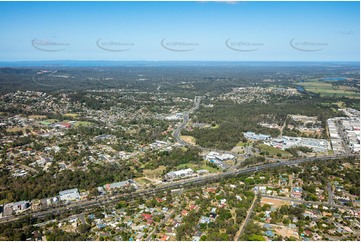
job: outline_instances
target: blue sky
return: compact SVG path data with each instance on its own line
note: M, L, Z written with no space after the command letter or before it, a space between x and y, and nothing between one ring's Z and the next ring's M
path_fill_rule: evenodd
M234 4L217 2L109 2L105 3L91 2L0 2L0 60L117 60L121 61L146 60L239 61L359 61L360 57L360 21L359 2L239 2Z

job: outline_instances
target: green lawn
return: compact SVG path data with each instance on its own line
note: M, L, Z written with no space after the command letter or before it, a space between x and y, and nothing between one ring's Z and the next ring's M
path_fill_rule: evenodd
M211 129L218 129L219 127L219 125L217 123L215 126L211 126Z
M242 146L243 147L251 145L251 143L249 142L244 142L240 141L236 146Z
M201 170L207 170L211 173L219 172L219 170L217 169L206 165L205 162L204 163L197 165L199 164L188 163L179 165L175 168L177 168L177 170L189 168L193 169L194 171Z
M86 121L79 121L74 124L75 127L84 126L89 126L93 125L93 123Z
M271 155L277 155L279 153L283 156L292 156L291 154L286 151L270 146L263 144L258 145L257 147L260 151L261 152L268 152L270 156Z

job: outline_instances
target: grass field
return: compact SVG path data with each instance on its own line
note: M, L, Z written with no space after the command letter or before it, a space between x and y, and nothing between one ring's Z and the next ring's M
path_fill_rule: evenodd
M146 185L151 183L151 181L143 177L139 178L135 178L134 180L135 180L137 184L142 185L140 186Z
M275 156L279 153L283 156L292 156L291 154L286 151L278 149L268 145L262 144L258 145L257 147L260 151L261 152L268 152L270 156L271 155Z
M6 131L10 133L12 132L16 132L24 130L22 129L24 128L17 127L13 127L11 128L7 128Z
M345 103L341 101L333 103L331 103L336 105L340 108L345 108Z
M74 113L65 113L67 114L62 115L66 117L70 117L74 118L78 117L78 114Z
M77 127L81 126L85 126L85 127L93 125L93 123L86 121L79 121L75 123L74 126Z
M151 179L157 179L162 178L163 171L167 168L164 166L159 166L158 168L153 170L147 169L143 170L143 173L144 177Z
M178 165L177 168L178 170L183 169L190 168L195 171L200 170L207 170L211 173L219 172L219 170L215 168L208 166L207 166L205 162L200 163L202 164L197 164L189 163Z
M352 91L352 90L356 90L350 87L346 86L335 86L335 88L332 84L323 82L313 81L309 81L307 82L298 83L298 84L303 87L306 91L314 93L318 93L322 96L334 96L339 97L344 96L350 98L354 98L358 99L361 93Z
M28 118L31 119L44 119L47 117L44 115L29 115Z
M243 147L251 145L251 143L249 142L244 142L240 141L236 146L242 146Z

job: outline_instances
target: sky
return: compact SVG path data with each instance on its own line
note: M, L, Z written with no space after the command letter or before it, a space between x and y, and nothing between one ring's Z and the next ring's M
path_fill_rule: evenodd
M234 3L214 2L47 2L0 2L0 61L72 60L155 61L360 61L360 2L240 2Z

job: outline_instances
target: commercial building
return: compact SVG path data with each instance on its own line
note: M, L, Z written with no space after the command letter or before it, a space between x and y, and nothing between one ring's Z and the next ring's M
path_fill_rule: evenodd
M20 202L15 202L13 205L13 210L15 211L19 211L24 210L30 207L30 202L28 201L18 201Z
M79 192L77 188L72 189L66 190L59 192L59 196L61 201L70 201L79 200L80 198Z
M225 153L221 155L221 154L217 152L212 151L208 153L205 157L206 160L213 162L217 160L219 161L232 160L236 157L235 156L231 154L227 154Z
M165 178L170 179L176 179L185 177L190 176L194 174L194 171L192 169L188 168L187 169L177 170L179 171L174 171L170 172L165 175Z
M257 134L253 132L246 132L245 134L244 132L244 137L249 140L254 141L266 141L271 139L271 136L262 134Z
M116 189L124 188L128 188L128 187L132 186L136 188L137 188L137 186L134 180L130 179L127 179L129 180L113 183L104 185L104 188L108 191Z

